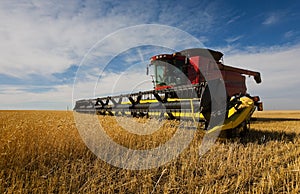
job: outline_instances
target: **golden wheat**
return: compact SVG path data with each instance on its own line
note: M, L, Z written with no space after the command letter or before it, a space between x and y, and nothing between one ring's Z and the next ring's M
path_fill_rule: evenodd
M206 154L200 157L199 148L204 132L197 131L192 142L177 158L162 166L147 170L128 170L115 167L99 159L86 147L77 130L72 112L62 111L0 111L0 193L300 193L300 120L283 118L298 118L299 112L274 113L274 112L257 113L253 116L260 118L273 118L273 120L259 119L251 124L251 130L242 138L217 141ZM156 147L166 142L175 133L177 123L173 121L165 123L160 129L149 135L139 135L131 133L119 127L113 117L99 117L100 123L105 126L106 132L114 141L126 147L134 149L147 149ZM141 123L146 122L139 119Z

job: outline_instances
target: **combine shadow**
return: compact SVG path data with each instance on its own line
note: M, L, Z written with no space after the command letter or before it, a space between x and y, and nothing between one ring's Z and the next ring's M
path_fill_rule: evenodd
M259 145L264 144L271 141L279 141L287 143L290 142L295 142L296 138L299 138L299 135L294 132L276 131L268 131L256 129L251 129L245 133L240 139L240 142L243 144L254 143L261 144Z

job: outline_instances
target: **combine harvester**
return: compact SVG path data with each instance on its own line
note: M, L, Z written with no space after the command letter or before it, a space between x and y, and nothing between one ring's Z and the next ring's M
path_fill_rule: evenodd
M223 53L208 49L196 48L198 49L189 49L171 54L162 54L151 57L151 63L147 67L147 75L149 72L149 67L153 67L154 71L153 81L154 89L135 93L89 99L84 99L76 101L74 111L81 113L90 113L102 115L144 117L155 117L171 119L188 120L195 122L205 122L204 129L210 132L220 129L221 133L228 137L233 135L235 136L241 132L248 129L248 124L252 115L256 108L259 111L263 110L259 96L250 96L247 92L245 75L253 76L256 83L261 83L261 77L259 72L252 71L229 66L223 64Z

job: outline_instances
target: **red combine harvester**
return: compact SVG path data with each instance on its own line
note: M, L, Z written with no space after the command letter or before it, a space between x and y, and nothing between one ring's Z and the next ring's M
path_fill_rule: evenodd
M252 115L256 108L260 111L263 109L260 100L258 96L250 96L247 92L245 75L253 76L256 83L261 83L261 77L259 72L252 71L224 65L222 62L223 53L209 49L198 48L194 49L189 49L171 54L162 54L151 57L151 62L147 69L147 75L150 67L154 68L154 90L144 91L136 93L126 94L90 99L77 100L74 110L81 113L93 113L103 115L125 116L128 115L136 117L155 117L173 119L189 119L198 122L205 122L205 130L212 131L218 129L229 134L238 132L242 129L246 129Z

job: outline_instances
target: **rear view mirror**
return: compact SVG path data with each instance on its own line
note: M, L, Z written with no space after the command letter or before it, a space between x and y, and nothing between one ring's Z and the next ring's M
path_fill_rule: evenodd
M146 75L149 75L149 65L147 65L146 70Z

